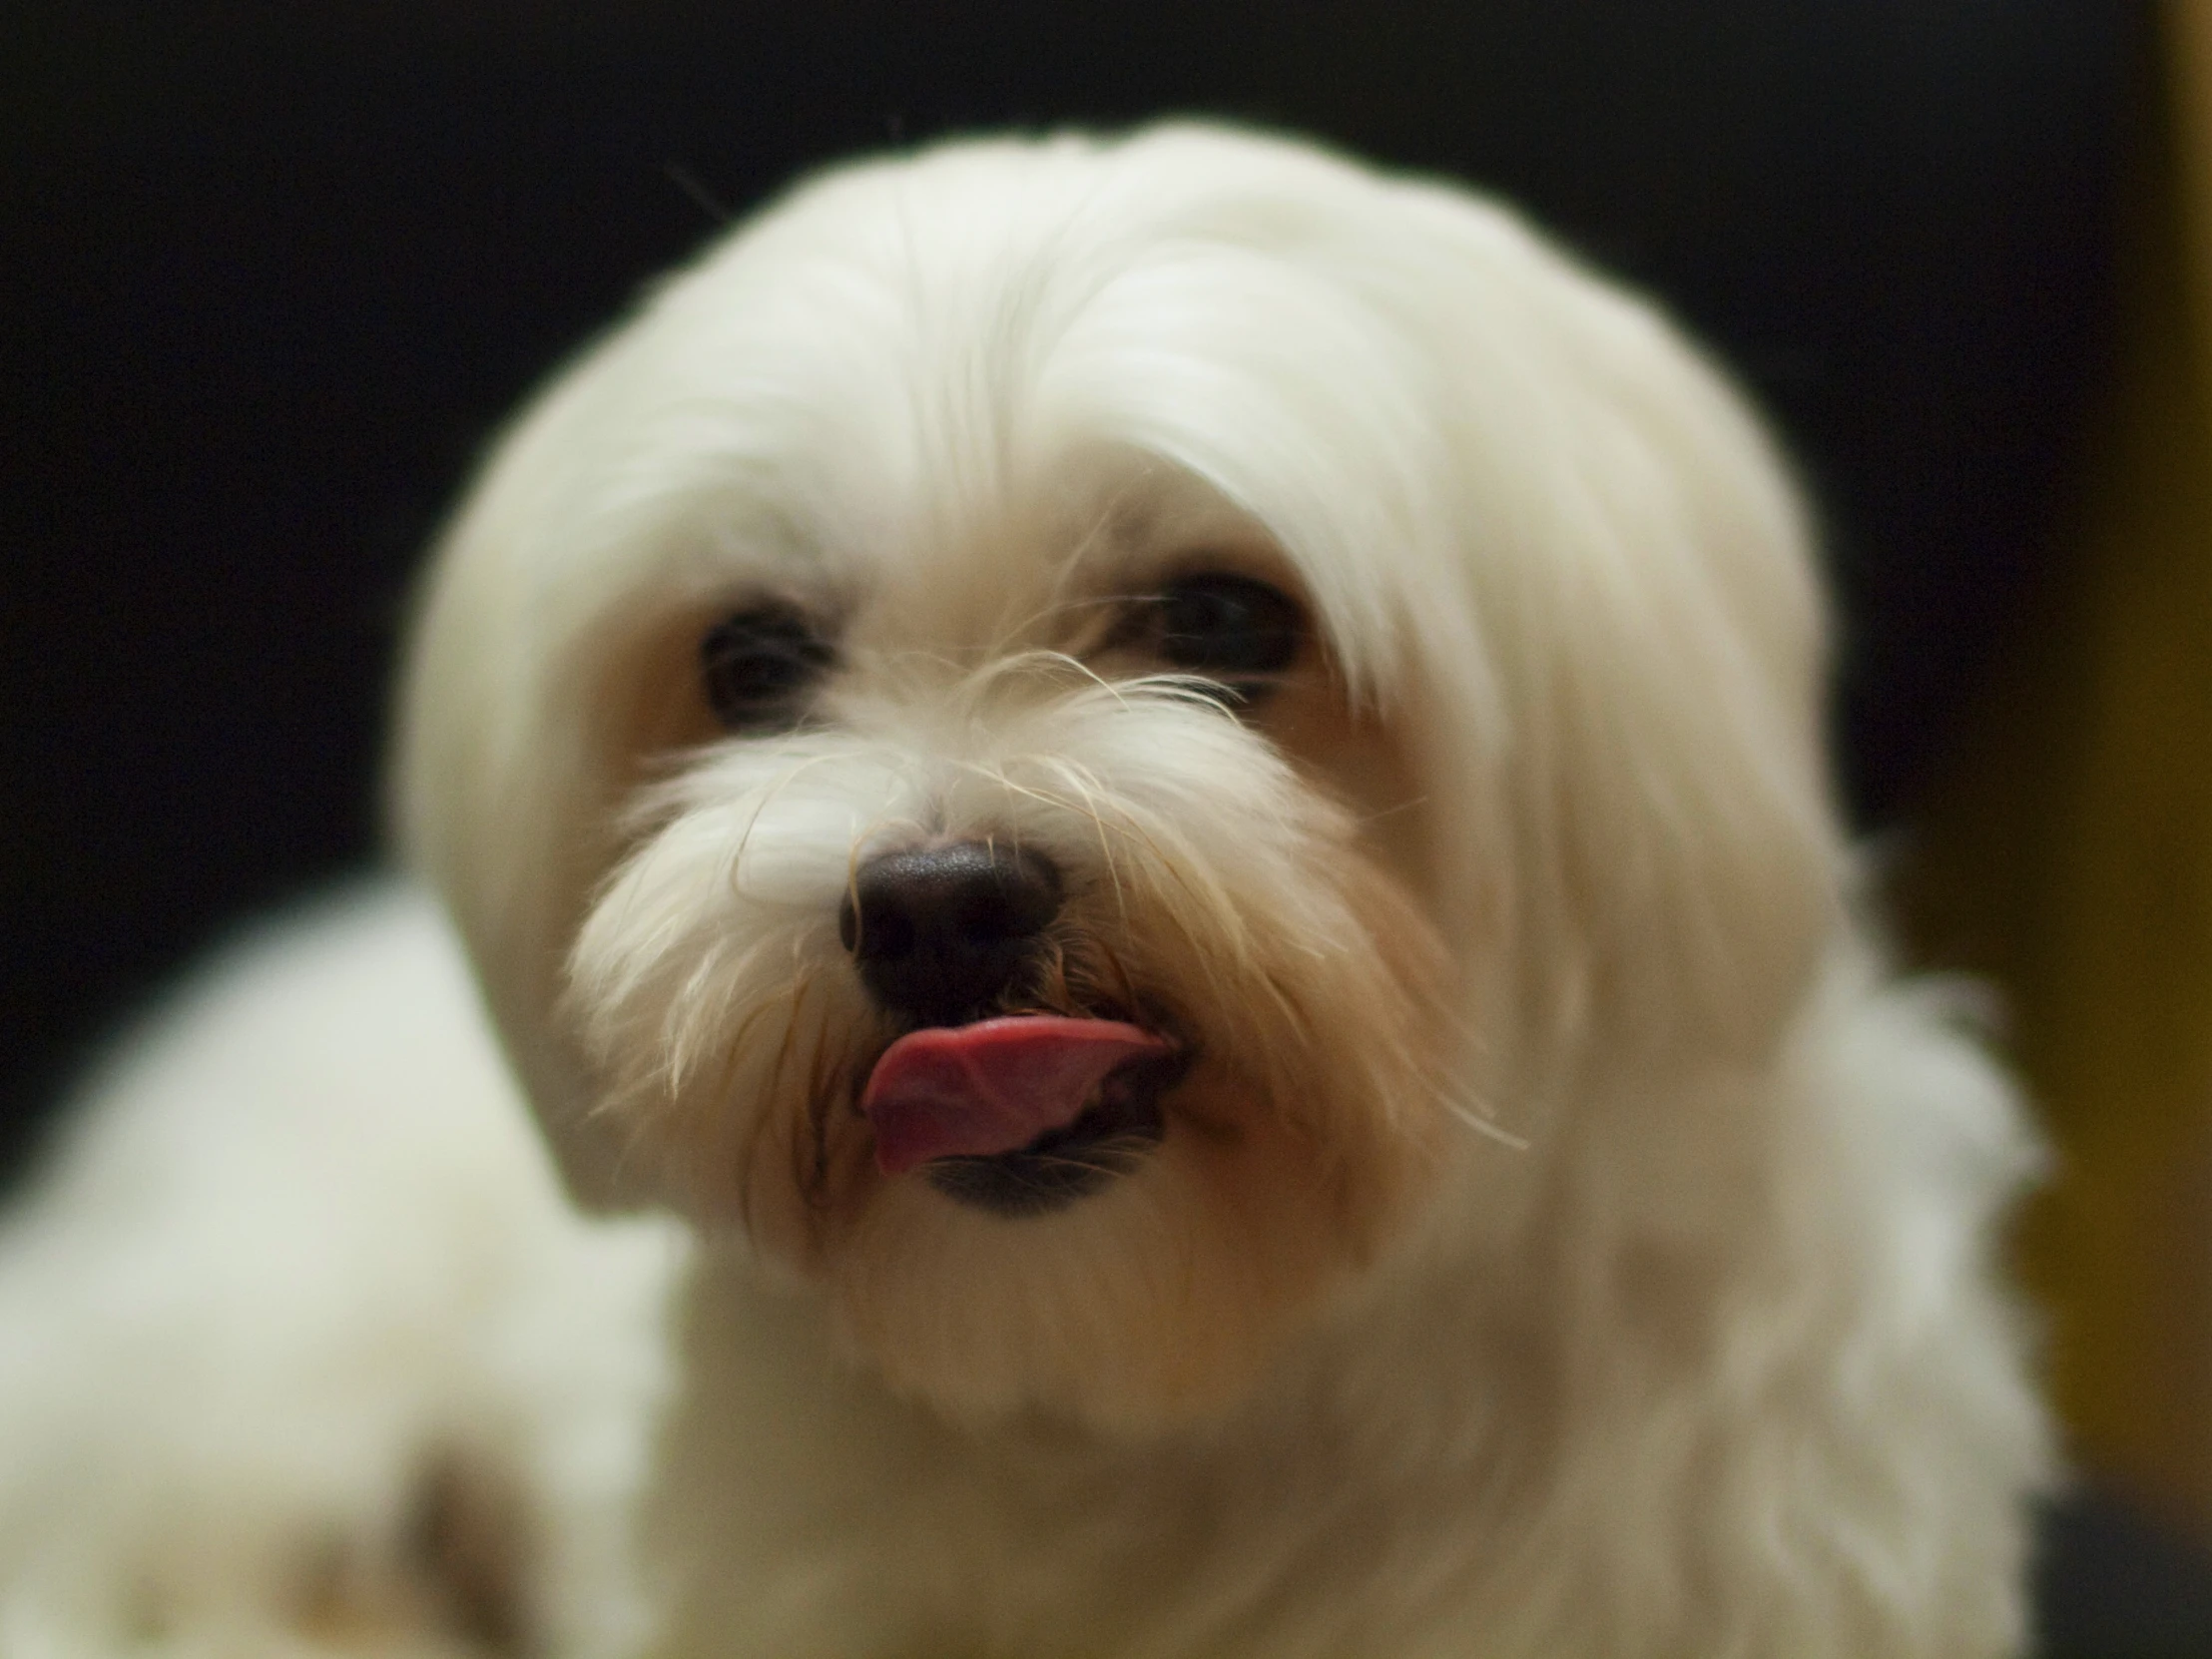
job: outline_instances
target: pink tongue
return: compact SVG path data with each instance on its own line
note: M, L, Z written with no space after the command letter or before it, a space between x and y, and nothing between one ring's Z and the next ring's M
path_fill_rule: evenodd
M987 1156L1010 1151L1076 1119L1107 1074L1131 1059L1169 1053L1171 1044L1143 1028L1120 1022L1052 1016L1016 1016L990 1019L958 1027L919 1029L893 1043L881 1056L866 1083L859 1106L875 1128L877 1167L894 1175L936 1158L955 1155Z

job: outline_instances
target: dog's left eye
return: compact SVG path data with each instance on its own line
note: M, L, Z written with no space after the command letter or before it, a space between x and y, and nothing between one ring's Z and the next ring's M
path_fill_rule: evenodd
M1169 585L1155 600L1155 637L1159 655L1174 667L1237 682L1286 670L1298 655L1305 629L1304 612L1296 600L1268 583L1229 573L1204 573L1185 577Z
M788 727L798 720L804 695L834 660L834 653L805 613L788 604L768 603L739 612L711 627L701 643L701 675L708 702L721 723L733 732L757 732Z

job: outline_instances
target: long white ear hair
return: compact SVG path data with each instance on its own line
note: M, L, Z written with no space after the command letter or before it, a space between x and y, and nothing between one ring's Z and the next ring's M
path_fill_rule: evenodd
M625 1189L622 1145L591 1116L596 1097L588 1064L555 1017L574 929L614 854L635 734L650 728L653 711L638 707L637 657L659 612L623 604L619 584L652 585L643 559L600 548L610 516L584 493L605 482L592 465L601 424L621 421L619 388L633 335L621 330L572 365L502 438L435 551L400 677L388 805L396 838L409 865L436 887L465 943L500 1039L575 1195L588 1205L625 1205L645 1196Z
M1444 885L1472 902L1459 924L1500 947L1475 995L1499 998L1509 1017L1476 1017L1523 1088L1643 1085L1703 1068L1759 1064L1785 1033L1841 915L1846 867L1821 729L1827 662L1823 603L1802 498L1766 431L1727 381L1652 308L1572 265L1509 216L1442 189L1403 188L1445 261L1436 289L1462 284L1474 304L1434 291L1423 330L1448 378L1445 479L1464 609L1430 605L1414 614L1431 798L1468 830Z

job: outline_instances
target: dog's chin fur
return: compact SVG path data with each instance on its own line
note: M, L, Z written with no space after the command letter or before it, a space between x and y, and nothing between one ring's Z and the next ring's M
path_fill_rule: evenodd
M1118 140L966 143L825 176L728 238L562 376L503 442L437 556L405 679L394 797L406 851L449 915L568 1196L528 1139L421 898L372 893L246 955L127 1061L0 1254L0 1647L27 1654L499 1650L560 1654L2000 1655L2020 1643L2024 1506L2046 1467L2045 1436L1987 1252L1994 1216L2034 1161L2007 1095L1934 992L1889 986L1854 909L1817 741L1821 616L1798 502L1760 429L1720 378L1649 309L1560 257L1497 206L1273 139L1184 126ZM839 918L875 855L972 841L1050 862L1061 907L986 1012L1105 1016L1167 1039L1143 1137L1036 1203L971 1204L927 1169L884 1174L861 1097L871 1066L914 1022L868 988ZM1229 692L1164 656L1141 619L1175 581L1217 571L1272 585L1307 618L1289 663ZM722 725L700 677L703 637L768 602L813 619L819 670L771 720Z

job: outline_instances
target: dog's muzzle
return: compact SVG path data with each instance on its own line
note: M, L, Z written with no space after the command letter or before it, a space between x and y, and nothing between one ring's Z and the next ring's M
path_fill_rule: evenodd
M916 1026L885 1049L866 1078L858 1104L876 1132L876 1164L888 1175L919 1168L938 1190L963 1203L1007 1216L1045 1214L1088 1194L1134 1166L1164 1132L1159 1099L1188 1065L1183 1049L1156 1032L1123 1020L1026 1011L989 1015L1018 991L1063 903L1058 868L1039 853L980 841L883 853L861 864L840 916L839 934L875 1000Z

